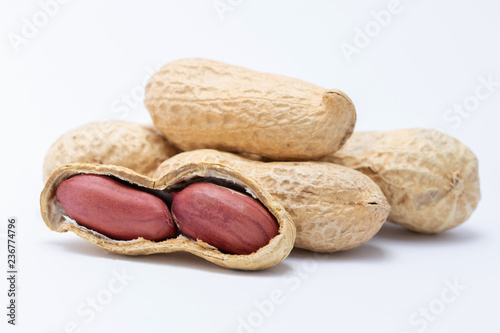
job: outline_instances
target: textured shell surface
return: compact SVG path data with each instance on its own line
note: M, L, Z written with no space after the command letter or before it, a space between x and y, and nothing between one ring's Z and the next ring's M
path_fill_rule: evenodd
M178 152L172 145L168 143L161 133L150 125L144 125L123 121L112 120L108 121L90 123L71 130L61 136L51 147L46 155L43 170L43 177L45 182L56 168L69 163L87 163L110 164L127 167L145 175L152 175L160 163Z
M481 196L480 191L477 159L473 152L458 140L436 130L426 129L402 129L382 132L356 132L341 150L334 154L326 156L323 160L343 165L357 170L366 174L379 185L391 205L389 220L416 231L426 233L436 233L455 227L467 220L478 205Z
M366 176L354 170L329 163L319 162L262 162L249 160L234 154L210 149L203 149L181 153L167 160L158 167L157 176L190 163L206 162L219 163L231 167L257 182L273 196L289 213L297 229L295 247L321 252L333 252L353 248L371 239L378 231L387 218L390 208L380 188Z
M158 177L154 179L137 173L130 169L118 166L80 163L75 163L61 166L53 172L46 183L40 197L41 215L48 228L54 231L61 232L71 231L84 239L109 251L127 255L142 255L183 251L191 253L217 265L228 268L246 270L258 270L267 268L277 264L287 257L293 247L295 236L295 228L290 216L286 211L268 192L255 182L236 171L226 166L210 163L192 163L165 173L160 173ZM115 240L85 227L70 219L56 198L56 192L59 184L73 176L82 174L106 175L126 182L132 185L149 190L170 192L175 190L179 190L179 186L186 186L191 182L203 179L217 180L221 182L238 186L260 202L275 217L279 227L279 233L268 244L257 251L247 255L240 255L224 253L203 241L190 239L181 235L177 237L155 242L141 238L125 241Z
M249 69L204 59L184 59L169 63L154 75L146 87L145 104L149 111L156 127L161 130L168 140L184 151L202 148L212 148L227 151L253 153L275 159L317 159L340 148L353 132L356 120L356 113L353 103L347 95L339 90L328 90L306 82L284 76L257 72Z

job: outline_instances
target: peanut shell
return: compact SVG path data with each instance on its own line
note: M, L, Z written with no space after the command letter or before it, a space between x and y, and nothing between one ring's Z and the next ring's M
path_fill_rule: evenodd
M353 248L371 239L378 231L386 219L390 209L385 197L378 186L366 176L354 170L326 162L262 162L249 160L231 153L206 149L180 153L161 164L157 171L157 176L190 163L208 162L226 165L254 180L270 193L289 213L297 229L295 247L321 252L333 252Z
M184 59L169 63L154 75L146 87L145 104L151 115L155 125L171 143L185 151L203 148L212 148L226 151L252 153L280 160L305 160L316 159L338 150L352 134L356 120L355 108L349 97L339 90L330 90L296 79L274 74L261 73L245 68L203 59Z
M78 163L63 166L55 170L48 179L40 197L41 213L43 219L49 229L59 232L71 231L90 242L112 252L129 255L142 255L183 251L188 252L223 267L245 270L255 270L264 269L277 264L287 257L291 250L295 239L295 228L288 213L268 192L260 187L256 182L225 166L207 163L193 163L160 175L153 179L137 173L130 169L118 166ZM84 227L67 217L63 208L56 198L57 187L65 180L77 174L88 174L107 175L126 182L148 191L176 191L195 181L208 180L236 186L243 189L250 195L264 205L275 218L279 226L279 234L273 238L268 244L257 251L248 255L239 255L223 253L216 248L200 240L192 240L182 236L157 242L139 238L128 241L121 241L112 239L97 232Z
M177 153L179 151L169 144L159 131L148 125L142 125L130 122L113 120L107 121L90 123L71 130L61 136L51 147L46 155L43 170L43 176L44 182L48 179L52 171L61 166L70 163L87 163L110 164L127 167L145 175L152 175L161 162Z
M389 220L415 231L425 233L437 233L457 226L467 220L475 209L480 199L480 191L477 158L470 149L457 140L436 130L422 129L402 129L382 132L356 132L343 148L335 154L327 156L323 160L343 165L357 170L367 175L380 186L391 205Z

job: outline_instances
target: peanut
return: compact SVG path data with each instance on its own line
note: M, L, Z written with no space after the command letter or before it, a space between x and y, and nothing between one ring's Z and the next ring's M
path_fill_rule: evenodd
M169 144L159 131L150 126L121 121L103 121L90 123L69 131L61 136L51 147L46 155L43 170L43 177L45 182L53 170L60 166L70 163L89 163L110 164L127 167L145 175L152 175L161 162L179 152Z
M131 240L140 237L154 241L158 241L175 236L177 231L167 206L162 200L151 194L129 187L106 176L96 175L77 175L61 183L57 188L56 197L61 204L67 214L79 224L103 234L113 239L122 240Z
M316 159L338 150L352 134L356 120L355 108L349 97L339 90L327 90L318 86L295 79L279 75L262 73L240 67L203 59L185 59L169 63L154 75L146 87L145 104L151 115L155 125L165 136L171 142L182 150L192 150L202 148L213 148L227 151L253 153L279 160L305 160Z
M278 234L278 226L274 219L266 209L255 200L238 192L217 185L206 183L195 183L181 191L173 194L172 215L181 232L194 239L199 239L224 251L237 254L249 254L268 244L270 240Z
M388 219L415 231L425 233L437 233L458 226L469 218L477 206L481 196L480 191L477 159L471 150L459 141L436 130L416 129L404 129L381 132L356 132L343 148L336 153L327 156L322 160L344 165L364 173L379 185L391 205L391 211Z
M288 213L271 195L254 181L226 166L207 163L193 163L164 173L153 179L137 173L130 169L112 165L75 163L58 167L48 179L40 197L41 212L46 225L52 230L59 232L71 231L92 243L112 252L130 255L137 255L186 251L224 267L248 270L262 269L276 265L289 255L295 239L295 228ZM204 200L208 207L204 209L214 217L192 221L194 225L186 225L183 219L185 210L196 209L197 204L191 200L198 195L190 193L192 187L206 186L205 182L214 182L227 188L209 184L217 200L211 203ZM180 233L170 224L167 229L172 233L164 233L157 237L155 230L165 221L166 205L157 195L163 198L166 193L167 203L171 194L177 202L173 208L179 204L184 213L177 213L179 224L190 238ZM214 241L227 238L230 247ZM249 194L251 198L230 189L235 188ZM151 226L153 230L145 230L142 226ZM65 217L71 216L77 223ZM115 179L131 184L125 185ZM205 233L205 228L213 233ZM217 225L211 226L209 222Z
M289 213L297 229L295 247L321 252L333 252L353 248L371 239L378 231L386 219L390 208L380 188L366 176L352 169L324 162L261 162L249 160L233 154L215 150L205 149L181 153L172 157L161 164L157 171L157 177L188 163L210 162L228 166L253 179L273 196Z

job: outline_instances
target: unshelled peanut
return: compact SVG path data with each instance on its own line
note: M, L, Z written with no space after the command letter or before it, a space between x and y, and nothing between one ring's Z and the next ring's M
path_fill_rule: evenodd
M154 75L146 87L145 104L151 115L155 125L165 136L171 142L183 151L204 148L213 148L227 151L253 153L279 160L305 160L316 159L338 150L343 145L353 132L356 120L355 108L350 98L344 93L335 89L330 90L296 79L274 74L261 73L245 68L205 59L183 59L169 63Z
M436 130L424 129L403 129L381 132L356 132L341 150L324 158L323 160L343 165L364 173L380 186L391 206L389 221L395 222L415 231L425 233L437 233L458 226L469 218L477 206L481 196L479 183L478 162L472 151L459 141Z
M46 155L43 170L43 178L45 182L56 168L69 163L90 163L109 164L126 167L145 175L152 175L160 163L179 152L173 146L169 144L159 131L151 126L122 121L111 120L106 121L90 123L71 130L61 136L51 147Z

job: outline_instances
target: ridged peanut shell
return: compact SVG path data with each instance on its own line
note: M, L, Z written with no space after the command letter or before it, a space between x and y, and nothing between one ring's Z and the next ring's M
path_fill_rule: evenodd
M46 155L43 170L44 183L56 168L69 163L87 163L110 164L126 167L145 175L151 176L156 170L160 163L179 152L172 145L168 143L161 133L152 126L123 121L111 120L107 121L90 123L71 130L61 136L51 147Z
M353 248L369 240L378 232L388 215L390 208L383 194L378 186L363 174L351 169L325 162L262 162L250 160L230 153L207 149L180 153L161 164L157 172L161 174L180 167L188 163L210 162L226 165L254 180L272 195L289 213L297 229L295 247L321 252L333 252Z
M471 150L459 141L436 130L426 129L402 129L382 132L356 132L340 151L324 158L324 160L349 167L364 173L380 186L391 206L389 220L415 231L425 233L437 233L457 226L467 220L476 208L481 196L478 171L478 160Z
M47 181L40 198L41 212L42 217L49 229L59 232L71 231L84 239L109 251L127 255L143 255L183 251L188 252L223 267L245 270L255 270L264 269L277 264L287 257L293 247L295 236L295 228L288 213L268 192L260 187L256 182L225 166L208 163L198 163L190 164L160 175L154 179L145 176L123 167L107 165L77 163L63 166L55 170ZM244 190L268 209L279 225L279 234L273 238L268 244L257 251L248 255L239 255L223 253L214 247L202 241L189 239L181 235L177 237L157 242L140 238L128 241L115 240L82 226L65 216L65 212L61 205L56 198L57 186L70 177L79 174L88 174L107 175L126 182L148 191L178 191L190 183L200 180L230 184Z
M241 67L204 59L182 59L167 64L159 71L155 73L146 87L145 104L150 113L156 127L176 146L185 151L203 148L211 148L226 151L252 153L279 160L307 160L316 159L338 150L352 134L356 120L355 108L349 97L339 90L330 90L296 79L274 74L262 73Z

